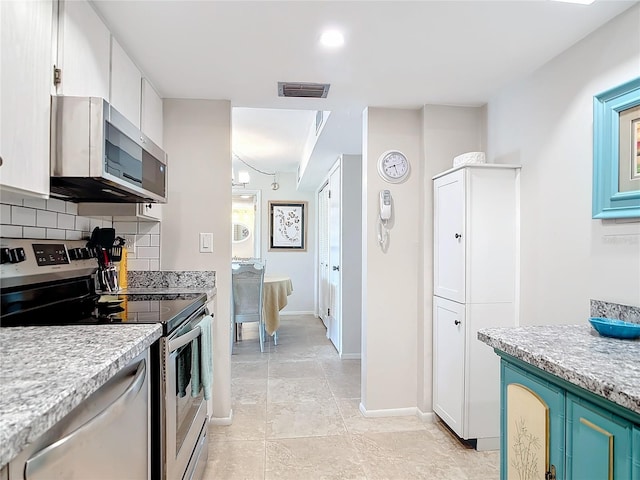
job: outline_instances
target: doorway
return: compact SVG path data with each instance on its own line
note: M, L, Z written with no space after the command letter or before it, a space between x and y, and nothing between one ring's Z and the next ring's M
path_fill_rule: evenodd
M261 258L261 240L260 227L261 223L260 212L260 191L238 190L233 190L232 195L232 255L233 259L255 258Z

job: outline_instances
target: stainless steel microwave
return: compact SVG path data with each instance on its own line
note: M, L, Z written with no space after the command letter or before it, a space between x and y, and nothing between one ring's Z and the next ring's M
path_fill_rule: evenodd
M148 138L134 125L102 98L90 97L52 96L51 173L50 188L52 196L75 202L150 203L165 203L167 199L167 154Z

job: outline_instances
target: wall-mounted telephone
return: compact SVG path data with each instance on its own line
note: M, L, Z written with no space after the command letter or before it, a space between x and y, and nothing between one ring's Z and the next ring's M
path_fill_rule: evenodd
M391 195L389 190L381 190L380 193L379 204L380 212L379 212L381 220L386 221L391 218Z

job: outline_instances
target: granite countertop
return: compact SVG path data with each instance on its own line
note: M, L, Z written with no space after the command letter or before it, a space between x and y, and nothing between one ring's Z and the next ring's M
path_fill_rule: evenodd
M216 287L148 287L127 287L129 288L122 289L117 292L109 293L105 293L105 295L128 294L136 295L155 294L177 294L200 293L206 293L209 301L216 295Z
M488 328L478 331L478 339L492 347L571 383L632 411L640 414L640 340L625 340L602 337L589 325L559 325L555 326L532 326L508 328Z
M24 447L44 433L160 337L162 329L160 324L136 324L123 327L119 325L53 326L0 328L0 467L13 459Z

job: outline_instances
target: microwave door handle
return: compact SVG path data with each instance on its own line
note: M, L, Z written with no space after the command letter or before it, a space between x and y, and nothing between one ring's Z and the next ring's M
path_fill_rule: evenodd
M25 478L47 478L51 472L47 470L41 471L52 463L54 458L69 456L74 447L89 437L93 436L102 428L123 412L142 389L146 375L146 361L142 360L138 364L134 377L124 392L109 405L95 416L72 432L37 452L26 461L25 472Z
M183 346L189 343L199 336L201 335L201 329L199 325L194 328L194 329L189 331L189 332L169 341L168 343L169 347L169 353L171 353Z

